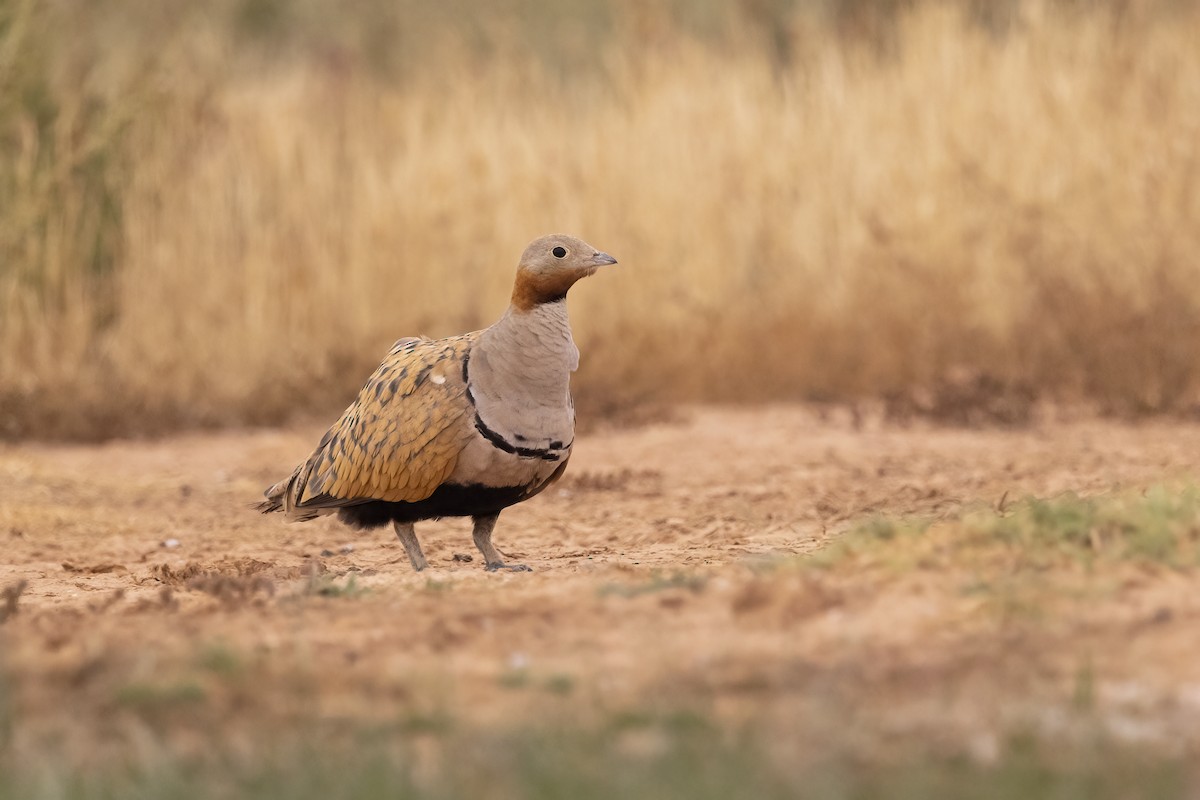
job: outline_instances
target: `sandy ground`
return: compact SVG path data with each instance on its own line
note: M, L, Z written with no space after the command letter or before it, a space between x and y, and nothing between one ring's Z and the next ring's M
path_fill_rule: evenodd
M735 724L767 725L785 750L865 747L882 754L915 736L989 759L1013 728L1032 725L1053 732L1101 719L1106 731L1127 740L1200 751L1200 606L1195 571L1115 567L1106 573L1066 576L1091 586L1085 600L1050 602L1045 613L1007 614L961 588L970 576L951 571L811 570L809 554L872 514L942 516L1060 492L1096 493L1200 477L1200 426L1168 422L1124 424L1087 418L1048 420L1019 431L902 427L799 406L748 410L690 409L673 423L581 435L566 478L546 494L502 514L495 540L507 557L533 567L525 574L485 574L463 519L417 526L432 568L416 575L393 535L355 533L328 519L293 525L249 510L259 493L306 455L321 429L235 432L98 446L9 446L0 450L0 589L10 589L0 640L16 726L13 747L30 753L52 745L81 758L101 758L113 748L203 749L215 729L227 745L253 749L260 726L308 718L349 726L377 720L462 718L477 726L524 720L579 720L643 707L695 706Z

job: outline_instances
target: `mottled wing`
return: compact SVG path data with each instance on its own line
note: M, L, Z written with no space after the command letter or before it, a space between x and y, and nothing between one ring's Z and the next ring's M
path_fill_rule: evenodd
M398 341L346 411L324 436L315 451L290 479L285 499L286 511L308 517L314 510L358 504L372 500L416 502L429 497L453 471L470 430L471 403L467 400L463 365L475 338L475 333L443 340L403 339Z

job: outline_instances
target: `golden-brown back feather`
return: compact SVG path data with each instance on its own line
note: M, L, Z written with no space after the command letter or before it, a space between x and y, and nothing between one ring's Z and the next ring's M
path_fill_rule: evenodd
M372 500L415 502L428 498L454 470L461 451L472 430L471 403L467 400L463 364L477 336L478 332L441 340L403 339L398 341L339 420L328 430L314 452L287 480L268 491L268 501L259 507L265 511L282 508L294 517L309 518L319 509L342 507Z

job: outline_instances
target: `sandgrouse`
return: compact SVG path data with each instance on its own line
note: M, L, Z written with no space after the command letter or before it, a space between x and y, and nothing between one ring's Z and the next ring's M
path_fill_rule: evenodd
M574 282L617 260L575 237L553 234L533 241L521 256L509 309L487 329L439 340L399 339L338 421L325 434L313 453L287 478L266 490L261 512L283 511L297 522L336 512L343 522L364 530L392 523L416 571L428 565L415 533L414 522L443 517L472 516L474 541L488 569L529 570L525 565L506 565L490 539L500 511L541 492L563 474L572 449L575 417L568 379L577 366L579 354L571 334L564 298Z

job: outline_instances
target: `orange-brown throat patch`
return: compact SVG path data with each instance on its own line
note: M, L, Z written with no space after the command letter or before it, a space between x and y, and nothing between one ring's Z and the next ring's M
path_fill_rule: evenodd
M539 274L522 267L518 269L511 301L513 308L519 311L529 311L541 304L561 300L573 284L582 276L576 272L561 271L548 274Z

